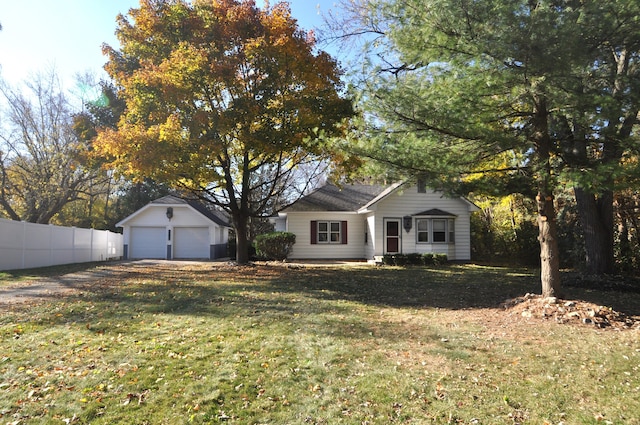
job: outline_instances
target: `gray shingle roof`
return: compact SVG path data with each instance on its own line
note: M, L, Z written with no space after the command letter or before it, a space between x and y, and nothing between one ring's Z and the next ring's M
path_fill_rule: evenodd
M351 184L346 184L339 187L331 183L327 184L317 189L308 195L302 198L283 211L286 212L321 211L356 211L374 199L384 191L389 186L377 185Z
M155 200L149 204L173 205L178 204L185 204L189 205L218 225L227 227L231 227L227 214L222 211L215 211L209 208L205 205L195 200L188 200L172 195L168 195Z

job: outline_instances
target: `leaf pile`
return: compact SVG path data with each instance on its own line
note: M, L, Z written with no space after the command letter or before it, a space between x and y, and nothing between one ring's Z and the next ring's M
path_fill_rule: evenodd
M565 300L554 297L544 297L534 294L528 293L523 296L509 299L501 304L501 308L507 311L510 316L520 316L526 319L532 318L537 319L553 320L562 324L581 324L596 327L602 329L613 329L617 330L630 329L640 329L640 317L632 316L616 311L610 307L595 304L590 302L574 300Z

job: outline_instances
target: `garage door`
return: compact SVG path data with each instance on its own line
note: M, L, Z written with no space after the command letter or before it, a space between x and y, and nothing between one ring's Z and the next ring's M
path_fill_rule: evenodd
M130 246L130 258L135 259L151 258L156 259L166 259L167 245L165 233L166 229L163 227L131 227Z
M209 231L208 227L182 227L178 228L174 228L174 258L179 259L209 259L209 253L210 249L209 244Z

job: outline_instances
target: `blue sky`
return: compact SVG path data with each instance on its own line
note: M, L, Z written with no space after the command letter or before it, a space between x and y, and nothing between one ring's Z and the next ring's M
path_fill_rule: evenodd
M3 27L0 33L0 77L12 85L20 83L37 73L44 72L54 68L63 81L65 88L70 88L75 82L75 75L79 73L91 72L100 77L104 76L101 66L107 61L101 52L102 42L117 47L117 41L114 35L116 16L138 6L138 0L0 0L0 23ZM336 7L333 0L289 0L293 17L297 19L301 28L307 30L322 26L322 15ZM256 0L257 5L262 6L262 0ZM271 0L271 4L277 3Z

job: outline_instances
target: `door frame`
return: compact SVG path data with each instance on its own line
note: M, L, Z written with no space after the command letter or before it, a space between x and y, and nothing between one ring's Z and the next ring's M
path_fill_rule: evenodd
M391 217L389 218L383 218L383 254L397 254L402 253L402 218L397 218ZM387 226L389 222L393 222L397 223L398 229L398 235L391 237L397 238L398 248L398 252L389 252L388 247L388 232Z

